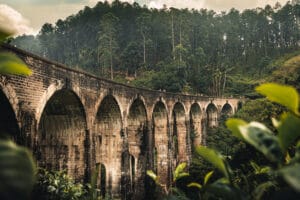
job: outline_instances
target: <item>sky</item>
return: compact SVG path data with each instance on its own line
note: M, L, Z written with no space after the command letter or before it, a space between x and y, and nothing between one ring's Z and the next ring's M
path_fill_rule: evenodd
M59 19L64 19L71 14L75 14L86 6L92 7L100 0L0 0L0 26L5 28L13 32L17 35L26 34L37 34L43 24L47 22L50 23L54 23ZM119 0L122 1L126 1L130 3L137 2L141 5L145 4L149 7L156 8L162 8L164 4L168 7L201 9L202 8L212 9L216 11L226 11L233 7L240 10L248 8L264 7L267 3L273 6L277 1L283 5L288 1L286 0Z

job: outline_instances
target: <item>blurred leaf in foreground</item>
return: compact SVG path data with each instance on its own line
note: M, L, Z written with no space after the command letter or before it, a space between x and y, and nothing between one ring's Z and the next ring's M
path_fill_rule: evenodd
M32 157L28 150L25 148L18 146L11 141L7 140L0 140L0 200L9 200L28 199L30 198L30 194L34 184L35 180L35 172L36 168Z
M32 72L21 59L14 55L15 54L10 53L2 52L4 53L0 53L0 74L7 74L22 75L31 75L32 73Z
M6 52L2 52L1 54L0 52L0 76L1 74L10 75L30 75L33 73L32 72L22 60L15 55L11 53ZM10 36L11 36L15 33L13 31L8 29L2 25L0 25L0 44L2 44L5 40L7 38Z

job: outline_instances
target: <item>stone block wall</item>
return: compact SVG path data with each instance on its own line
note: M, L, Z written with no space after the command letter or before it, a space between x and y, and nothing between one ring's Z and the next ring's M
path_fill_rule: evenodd
M27 77L19 76L0 76L0 102L9 122L5 118L0 118L0 124L10 123L15 128L11 130L4 126L0 125L0 132L10 132L11 137L20 143L31 148L37 160L39 166L57 170L66 170L68 174L77 180L87 180L91 171L98 163L105 168L105 183L98 180L99 188L103 188L115 198L130 199L142 199L145 192L145 178L147 169L151 169L157 172L164 184L169 184L172 177L171 171L180 162L188 162L191 157L191 145L190 136L191 130L195 136L194 145L203 144L205 126L215 126L222 113L227 115L235 112L241 99L208 97L176 94L136 88L99 78L84 72L78 71L10 46L2 46L0 51L10 51L19 56L32 70L33 74ZM122 187L126 189L129 195L121 193Z

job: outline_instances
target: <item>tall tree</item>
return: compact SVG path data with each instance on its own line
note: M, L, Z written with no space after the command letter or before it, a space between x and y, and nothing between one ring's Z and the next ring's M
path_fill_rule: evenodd
M138 17L137 18L136 22L140 33L142 37L143 49L143 64L146 65L146 52L147 54L146 48L147 48L146 46L149 39L150 27L151 15L148 13L143 13Z
M104 70L106 66L109 66L110 70L110 79L113 80L114 76L114 69L113 71L114 65L114 61L117 56L116 51L117 53L118 45L117 34L119 18L115 16L115 15L111 13L107 13L101 18L100 23L100 30L98 40L98 49L100 57L100 59L102 59L103 64L103 68Z

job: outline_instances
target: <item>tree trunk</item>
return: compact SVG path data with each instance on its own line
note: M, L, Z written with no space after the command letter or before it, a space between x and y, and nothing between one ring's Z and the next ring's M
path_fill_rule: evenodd
M181 27L181 23L180 21L179 34L180 34L179 37L180 47L182 47L182 32ZM179 55L180 59L179 57L180 62L182 62L182 53L180 48Z
M176 59L175 52L175 42L174 27L174 18L172 13L172 45L173 59L174 61Z
M224 75L223 86L222 93L222 97L224 94L226 85L227 73L225 70Z
M112 44L112 39L110 36L110 71L111 79L112 81L114 77L113 76L113 59Z
M143 36L143 63L146 64L146 38L144 33Z

